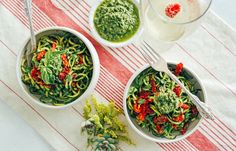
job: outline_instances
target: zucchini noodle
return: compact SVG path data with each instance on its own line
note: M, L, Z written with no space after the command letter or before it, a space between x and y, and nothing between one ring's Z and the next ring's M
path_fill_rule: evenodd
M184 92L182 92L181 88L172 80L171 80L169 76L163 72L156 71L150 67L145 70L136 77L130 87L127 99L127 105L128 111L131 117L135 118L138 125L149 130L153 135L160 137L164 137L169 139L173 139L177 136L185 133L190 123L198 118L198 112L195 105L191 101L188 95ZM188 89L194 94L197 94L199 90L195 89L195 83L191 82L192 77L188 75L186 71L183 71L177 76L186 87ZM175 71L175 66L169 66L169 67L174 74Z
M93 65L91 56L84 42L74 35L70 33L66 32L61 32L59 33L41 37L38 41L36 50L33 55L31 63L31 66L28 66L25 55L22 59L21 64L22 80L24 84L26 84L30 92L38 96L41 102L52 105L59 106L67 104L73 101L82 95L88 87L91 81L93 70Z

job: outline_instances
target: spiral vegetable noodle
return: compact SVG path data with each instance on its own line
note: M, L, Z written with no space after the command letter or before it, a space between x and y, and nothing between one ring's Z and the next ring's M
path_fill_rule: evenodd
M177 136L185 133L191 122L198 118L198 112L196 107L191 101L188 95L184 92L182 92L181 88L173 81L172 81L168 75L162 72L158 72L151 68L148 68L138 75L133 82L130 87L127 99L127 105L129 113L131 117L135 118L138 125L149 130L153 135L170 139L173 139ZM195 83L192 82L192 77L188 75L188 73L182 70L182 64L177 64L176 70L172 65L171 69L185 86L188 90L197 95L199 90L195 88Z
M39 39L37 45L36 51L33 55L31 63L31 66L28 66L25 56L23 58L21 64L22 77L22 81L27 85L30 92L31 93L39 97L40 101L44 103L59 106L67 104L73 101L83 94L88 87L90 83L92 77L93 69L93 65L92 61L91 56L84 42L74 35L70 33L66 32L59 32L61 33L52 34L48 36L44 36Z

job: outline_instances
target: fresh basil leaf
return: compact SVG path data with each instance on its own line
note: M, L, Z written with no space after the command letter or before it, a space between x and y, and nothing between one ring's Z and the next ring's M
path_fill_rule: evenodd
M55 80L55 76L54 76L52 71L48 68L47 67L43 67L39 70L41 71L42 79L43 80L45 84L53 84Z
M144 104L145 100L143 99L141 99L137 102L140 104Z
M66 78L66 82L68 82L72 81L72 76L71 75L67 75Z

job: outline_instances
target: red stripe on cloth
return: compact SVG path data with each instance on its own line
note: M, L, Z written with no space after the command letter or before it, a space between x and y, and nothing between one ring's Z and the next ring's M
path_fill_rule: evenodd
M221 138L223 137L219 136L215 133L216 131L216 130L212 128L209 128L204 122L201 124L204 124L200 127L203 129L204 129L203 125L204 126L209 129L208 133L213 133L210 135L215 136L214 140L223 146L226 145L231 149L233 150L233 147L232 149L230 145L229 147L229 143L231 143L227 138ZM231 145L236 146L234 144ZM228 140L229 142L226 141Z
M186 139L198 149L202 151L218 151L219 149L209 140L198 130L196 131Z
M129 77L133 74L116 59L110 54L97 42L88 34L81 28L71 19L59 9L54 6L50 1L51 0L34 0L33 2L48 16L58 25L61 26L65 26L76 30L85 36L92 42L96 49L98 53L101 65L102 65L107 69L120 81L124 84L128 81Z

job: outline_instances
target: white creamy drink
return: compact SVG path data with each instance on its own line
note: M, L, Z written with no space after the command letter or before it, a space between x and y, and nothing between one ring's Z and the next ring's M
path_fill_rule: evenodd
M191 21L199 17L200 15L200 11L199 0L150 0L150 3L145 10L144 15L146 27L151 35L155 37L155 39L158 39L164 41L175 41L179 39L184 35L191 30L193 30L193 25L195 28L195 25L185 24L183 24Z

